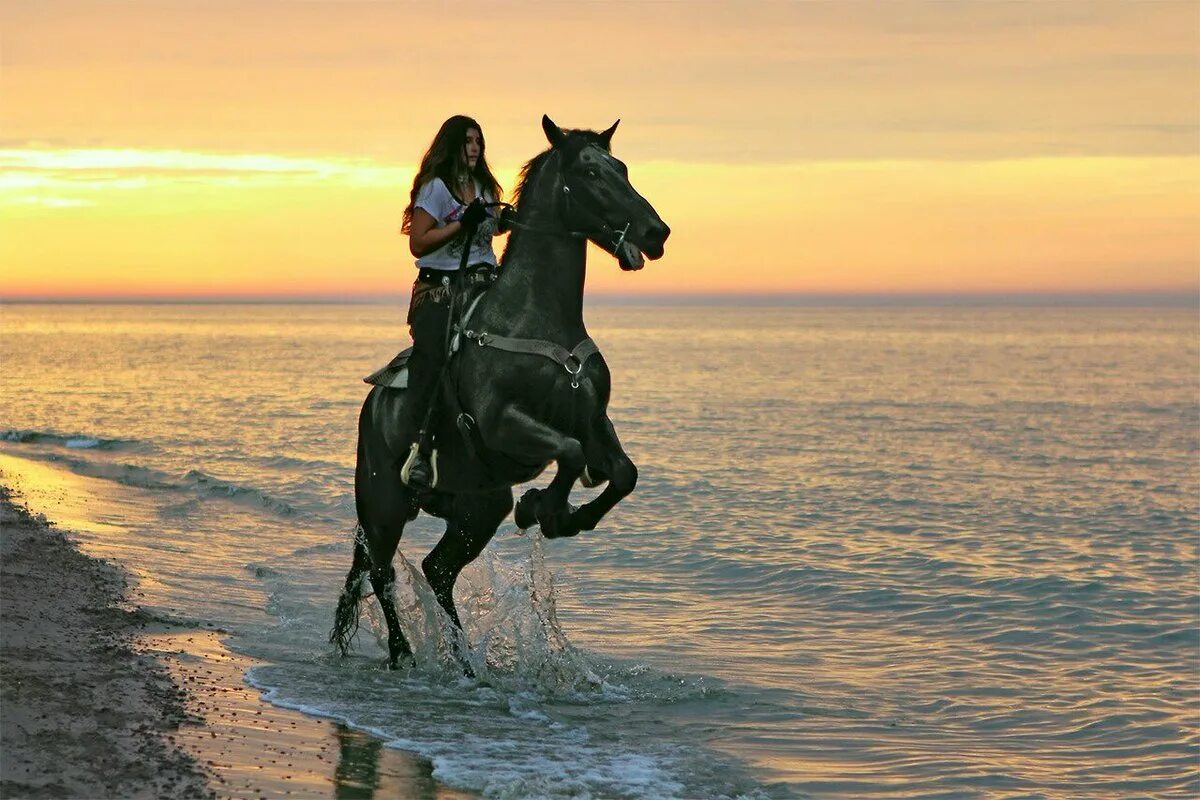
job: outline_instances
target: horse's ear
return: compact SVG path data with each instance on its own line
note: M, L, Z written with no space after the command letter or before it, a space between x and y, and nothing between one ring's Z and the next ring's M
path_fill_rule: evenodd
M620 122L619 118L612 126L600 134L600 136L605 146L605 148L611 150L611 139Z
M550 144L555 147L559 146L566 138L563 132L545 113L542 118L542 126L546 136Z

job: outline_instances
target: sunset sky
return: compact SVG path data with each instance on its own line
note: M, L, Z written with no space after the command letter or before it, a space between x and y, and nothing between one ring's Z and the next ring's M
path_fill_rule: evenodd
M1200 4L1194 2L610 2L559 3L257 2L59 2L42 0L0 4L0 298L280 296L382 298L405 293L414 270L398 226L416 163L443 118L468 113L484 124L489 158L507 190L521 164L546 146L538 122L545 111L563 126L602 128L621 118L613 149L629 166L632 181L674 229L665 257L637 274L624 273L600 250L589 258L589 291L599 293L1195 292L1200 284Z

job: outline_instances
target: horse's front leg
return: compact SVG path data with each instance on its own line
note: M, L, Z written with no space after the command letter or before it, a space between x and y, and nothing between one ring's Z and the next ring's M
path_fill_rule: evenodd
M447 514L448 523L446 532L436 546L422 562L422 570L438 601L460 633L449 638L453 655L468 676L475 676L463 647L469 647L453 598L454 585L463 568L481 553L513 506L511 489L505 488L480 495L457 495L453 499Z
M589 442L587 457L590 469L606 477L609 483L598 496L575 511L570 523L579 530L592 531L599 522L615 505L632 492L636 485L638 474L637 468L623 450L610 419L605 415Z
M557 465L556 476L545 490L529 489L517 504L515 518L519 527L528 527L535 521L541 526L543 534L548 538L576 535L580 529L571 524L572 510L567 501L570 490L582 474L586 464L582 444L576 439L565 435L514 407L508 407L500 416L493 442L489 442L490 446L521 463L534 464L556 461Z
M447 530L434 548L422 561L422 570L439 603L453 623L460 631L463 627L453 600L454 585L463 568L476 559L493 537L497 529L513 507L512 492L507 488L478 495L457 495L453 497L447 516Z

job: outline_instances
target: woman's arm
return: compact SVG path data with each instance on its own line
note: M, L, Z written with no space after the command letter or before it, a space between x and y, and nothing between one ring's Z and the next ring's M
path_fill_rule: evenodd
M410 251L412 255L418 258L437 249L461 232L462 224L458 221L453 221L440 228L436 226L436 221L430 213L420 208L415 208L410 222L409 241Z

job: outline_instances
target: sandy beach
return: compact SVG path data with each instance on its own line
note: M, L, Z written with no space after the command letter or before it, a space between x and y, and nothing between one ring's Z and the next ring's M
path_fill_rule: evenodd
M406 797L445 800L472 797L435 782L429 761L382 745L382 741L349 727L270 705L243 679L252 662L222 646L219 631L186 629L163 623L131 604L131 586L121 566L85 555L54 523L29 511L7 486L0 486L0 774L0 796L7 798L123 798ZM20 485L20 476L5 472L3 481Z
M210 797L207 775L194 758L171 741L172 734L189 719L183 694L163 664L136 646L137 637L146 622L140 613L126 605L126 578L117 566L80 554L63 533L13 502L9 490L0 486L0 666L0 792L6 797Z

